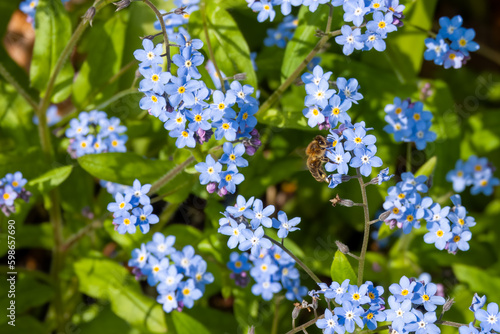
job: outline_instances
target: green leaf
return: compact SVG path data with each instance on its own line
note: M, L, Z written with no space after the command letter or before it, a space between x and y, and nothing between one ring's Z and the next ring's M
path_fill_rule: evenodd
M83 258L74 264L74 270L79 279L79 290L84 293L92 297L109 300L114 313L125 320L133 326L144 332L165 333L167 329L162 308L156 301L143 295L138 283L127 269L116 263L107 259L101 258Z
M199 322L196 318L192 317L184 312L173 312L172 317L173 323L175 328L178 333L186 333L207 334L211 334L211 332Z
M292 39L287 44L281 70L282 74L282 81L286 80L290 75L300 64L315 46L319 40L315 35L316 30L325 30L329 10L329 6L319 6L317 10L312 14L306 6L302 6L299 12L298 19L299 23Z
M97 314L92 320L81 325L81 330L80 334L87 334L106 333L110 334L112 333L129 334L133 334L132 329L125 320L115 315L111 310L109 306L99 306Z
M415 174L415 176L424 175L428 177L430 177L433 173L435 169L437 161L437 156L434 156L428 160L425 164L421 166Z
M30 180L28 184L31 186L36 186L41 193L46 192L56 187L65 181L70 175L74 166L68 165L51 170L32 180Z
M42 325L39 321L34 318L30 316L16 316L15 323L14 321L15 326L9 325L7 322L1 325L0 326L0 333L19 334L24 334L28 333L33 334L46 334L50 332L46 325ZM8 317L6 321L11 321Z
M35 248L40 248L50 250L53 246L53 228L51 223L46 222L36 225L32 225L20 224L16 226L16 249ZM7 233L2 233L0 236L0 257L7 253L8 249L7 244L8 237Z
M57 62L61 54L71 37L71 22L68 14L61 1L57 0L40 0L37 7L35 18L35 41L32 60L30 70L31 85L44 93L48 81L54 71ZM74 73L71 63L66 62L59 74L55 83L54 94L51 99L55 104L64 101L70 94Z
M174 163L170 161L152 160L144 158L134 153L102 153L100 154L93 154L80 157L78 161L82 168L92 175L100 179L126 185L131 185L135 179L139 179L143 183L152 183L165 174L166 172L174 167Z
M87 57L75 79L73 87L73 102L79 107L83 109L88 109L95 106L97 101L102 101L112 96L118 87L118 82L107 84L108 80L120 70L122 66L123 51L126 38L125 34L127 30L129 15L128 11L120 11L104 21L97 22L89 32L86 38L86 49L78 51L88 53Z
M332 280L340 283L344 281L345 279L349 279L351 283L356 282L357 278L355 273L353 269L346 256L341 252L337 250L334 257L331 267L331 276Z
M246 78L245 83L257 88L257 80L250 56L250 50L237 24L230 14L220 6L209 3L206 9L208 34L217 64L222 72L227 76L232 76L238 73L246 73ZM196 11L191 17L189 21L193 23L192 28L193 36L198 36L204 43L204 51L207 56L209 53L201 19L202 11Z
M496 275L488 272L479 268L462 264L453 264L452 266L456 277L457 277L460 282L467 283L472 291L482 294L487 294L489 300L500 300L500 278Z

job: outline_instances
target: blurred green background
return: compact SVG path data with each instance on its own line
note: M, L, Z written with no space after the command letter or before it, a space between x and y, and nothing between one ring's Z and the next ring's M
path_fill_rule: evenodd
M189 151L177 149L158 119L144 116L137 103L142 96L133 86L137 65L131 53L142 45L139 36L154 34L154 14L142 2L116 13L113 5L106 6L95 15L92 28L87 28L70 56L67 80L61 80L52 99L64 115L97 108L121 119L128 129L128 153L116 158L96 155L73 161L66 152L67 140L61 138L58 126L50 128L56 153L55 161L48 163L41 152L37 127L32 121L33 109L1 75L0 80L0 176L20 170L30 182L28 188L34 195L29 203L16 203L17 213L8 218L16 220L17 262L17 327L7 326L5 317L0 317L0 333L49 333L55 329L54 298L55 288L49 274L54 243L47 193L56 186L61 193L65 241L83 230L84 236L67 249L60 277L67 333L245 333L250 325L256 326L256 333L269 333L274 318L280 333L290 330L293 304L283 299L280 304L265 301L238 287L229 279L227 238L216 233L221 210L235 202L235 196L207 195L192 165L159 192L169 194L154 206L161 222L151 230L177 236L176 248L191 244L207 261L216 279L193 309L165 315L155 300L157 291L143 282L136 282L126 264L133 249L150 240L153 234L120 235L114 231L105 207L113 198L98 185L97 177L129 184L137 177L143 182L153 182L189 155ZM458 160L474 155L488 158L495 166L500 166L500 56L500 3L493 0L417 0L404 2L407 25L389 36L387 52L356 52L347 58L332 38L321 56L321 66L334 75L359 80L364 99L349 111L354 121L365 121L377 137L378 155L397 177L386 184L367 188L372 219L379 212L389 186L394 185L406 167L406 147L384 132L384 107L396 97L420 100L420 90L429 82L433 94L423 103L434 116L432 129L439 137L422 152L413 151L411 168L414 172L432 157L437 157L429 195L446 206L452 187L444 178ZM289 217L301 216L301 231L290 234L290 249L329 284L330 268L336 248L335 239L344 242L355 254L361 247L363 220L361 208L331 207L329 200L337 194L358 202L362 199L356 181L347 182L332 190L314 180L305 166L305 147L320 130L308 128L302 113L305 87L292 85L272 108L258 115L263 145L242 171L246 179L238 188L239 195L254 196L287 212ZM500 194L471 196L466 189L461 200L476 220L469 251L451 255L423 242L424 227L408 236L394 236L380 242L375 233L370 243L365 279L387 287L404 275L417 277L424 272L431 273L433 282L443 284L445 293L457 301L444 319L466 323L474 318L468 307L474 293L487 294L489 301L500 302L499 236ZM274 22L259 23L244 1L209 0L210 34L218 63L227 76L246 71L251 84L258 83L262 102L277 88L316 43L315 28L324 29L328 9L322 7L314 14L300 11L298 32L285 49L263 46L267 28L276 27L283 17L279 13ZM19 1L1 1L0 6L0 62L37 102L46 82L29 82L29 71L33 53L33 41L45 37L47 45L64 45L92 1L70 1L62 19L66 24L58 42L47 37L47 31L33 31L17 9ZM476 53L463 69L449 71L423 60L425 33L408 24L437 31L439 16L463 16L465 27L476 29L476 40L489 57ZM0 272L6 272L6 218L0 214ZM192 37L204 39L200 12L193 13L188 27ZM248 51L257 52L257 72L252 72ZM333 30L342 26L340 10L335 10ZM9 302L1 284L0 310ZM304 273L302 283L312 290L316 285ZM162 9L174 8L171 2L154 1ZM302 312L298 324L312 319L313 315ZM211 142L194 153L198 157L216 142ZM39 179L49 170L57 170L57 176ZM456 328L441 328L446 333L456 332ZM208 87L214 86L203 71ZM311 326L309 333L321 332ZM208 60L206 45L202 51Z

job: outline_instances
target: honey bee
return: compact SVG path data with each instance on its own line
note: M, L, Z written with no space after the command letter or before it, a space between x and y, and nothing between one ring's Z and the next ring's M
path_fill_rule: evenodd
M328 182L326 173L322 165L330 160L325 156L326 149L330 146L325 137L318 134L308 146L306 150L306 154L308 155L307 166L312 176L319 182Z

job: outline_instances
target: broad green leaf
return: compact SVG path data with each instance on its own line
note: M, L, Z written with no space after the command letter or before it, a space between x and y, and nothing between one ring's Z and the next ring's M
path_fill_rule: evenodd
M212 333L202 324L196 318L189 315L184 312L172 312L172 317L173 323L175 328L178 333L189 333L204 334L208 334Z
M42 223L37 225L25 224L24 225L20 224L16 225L16 249L35 248L40 248L48 250L52 249L53 245L53 228L51 223ZM0 256L6 254L8 249L7 246L8 235L5 233L0 234Z
M28 185L37 187L41 193L46 192L56 187L65 181L69 176L73 170L73 166L69 165L68 166L58 167L60 168L53 169L34 179L29 181Z
M79 279L79 290L84 293L92 297L109 300L114 313L125 320L133 326L144 332L164 333L167 329L162 308L156 301L143 295L139 285L131 273L130 273L122 266L110 260L102 258L82 258L74 264L74 270Z
M108 80L120 70L122 66L123 51L125 42L129 15L129 11L125 10L114 14L108 19L98 22L88 31L88 35L85 38L86 45L85 49L78 51L87 53L87 57L75 79L73 87L73 102L82 109L89 109L95 107L100 102L112 96L118 87L118 82L107 84Z
M257 88L257 80L250 57L250 50L246 41L241 33L237 24L230 14L220 6L213 4L208 4L206 9L207 17L206 16L208 33L216 62L222 72L227 76L232 76L239 73L246 73L246 79L242 82ZM195 11L190 19L190 29L193 22L192 27L193 36L198 36L204 43L203 49L206 55L209 55L207 44L202 23L202 11Z
M500 300L500 278L496 275L479 268L462 264L452 264L453 272L460 282L465 283L469 286L471 290L480 294L487 294L489 300Z
M127 322L123 319L115 315L111 310L109 306L99 306L97 310L98 311L95 317L90 321L85 323L80 326L81 330L80 334L112 333L130 334L134 333L133 330Z
M11 321L9 318L3 317L2 321L6 322L0 325L0 333L19 334L24 334L28 333L33 334L47 334L50 332L48 328L33 317L24 315L22 316L16 315L15 322L14 321L15 326L9 325L6 321Z
M331 276L332 280L341 283L346 279L349 279L351 283L355 284L357 277L353 269L346 256L341 252L337 250L334 257L331 267Z
M430 177L433 173L435 169L437 161L437 156L434 156L428 160L425 164L421 166L415 174L415 176L424 175L428 177Z
M53 73L57 62L63 50L71 37L71 22L67 13L61 1L57 0L40 0L37 7L35 18L35 42L30 70L31 85L44 93L49 79ZM71 84L73 80L74 71L70 62L66 62L58 75L55 83L54 94L51 98L52 102L57 103L61 102L67 98L71 92Z
M99 154L92 154L83 156L78 159L79 164L89 173L97 178L125 185L131 185L135 179L139 179L143 183L152 183L169 171L174 166L173 162L157 160L152 160L144 158L134 153L103 153Z
M383 223L380 227L378 231L378 239L380 240L385 238L391 235L399 229L395 228L391 229L390 228L387 224Z
M298 25L293 37L287 44L281 71L282 73L282 81L286 80L290 75L300 64L315 46L319 40L315 35L316 30L325 30L329 10L329 6L319 6L317 10L314 13L310 12L307 6L302 6L299 12L298 19Z

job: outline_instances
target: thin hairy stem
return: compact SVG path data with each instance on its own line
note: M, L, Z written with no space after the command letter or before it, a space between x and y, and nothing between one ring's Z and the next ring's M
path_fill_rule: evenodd
M8 71L0 62L0 73L6 80L8 82L16 89L16 93L17 91L36 112L38 108L39 107L37 103L21 86Z
M360 186L363 203L364 219L364 231L362 247L361 252L359 257L358 270L358 276L357 285L360 287L363 281L363 278L365 259L367 249L369 240L370 229L369 218L370 217L369 212L368 202L366 192L366 188L362 177L359 177L358 179ZM356 169L358 176L361 176L359 168Z
M317 322L317 320L324 318L324 315L322 315L317 318L311 320L307 322L302 325L295 328L287 332L286 334L291 334L303 331L307 328L313 325Z
M162 177L160 179L153 183L149 192L148 195L154 194L155 193L162 187L170 181L176 176L180 173L190 164L195 160L194 156L190 156L190 157L186 159L186 160L169 171Z
M317 283L322 283L322 281L316 276L312 270L308 267L299 259L289 250L283 245L279 242L265 235L264 238L266 238L276 245L284 251L293 258L300 267Z
M266 101L262 104L257 113L261 113L265 111L271 107L281 97L284 92L296 79L300 75L307 65L314 57L323 47L330 38L336 36L341 35L341 31L339 30L331 32L330 31L333 12L333 6L330 5L330 11L325 32L319 41L314 48L306 57L290 76L272 93Z
M217 75L220 81L221 86L221 90L225 93L226 92L223 78L220 70L215 59L212 46L210 40L208 32L207 16L206 11L206 1L203 1L202 6L202 16L203 28L207 45L208 50L210 59L212 62L214 66Z
M275 306L273 320L271 330L271 334L276 334L278 333L279 317L279 307L281 303L282 299L282 296L278 296L274 298L275 300Z
M160 12L152 2L148 0L141 0L150 7L154 12L156 16L159 21L164 39L165 49L167 61L167 71L171 73L171 64L170 49L170 45L168 36L163 16Z
M407 146L406 163L406 172L412 172L412 144L410 141L408 144L407 142Z

